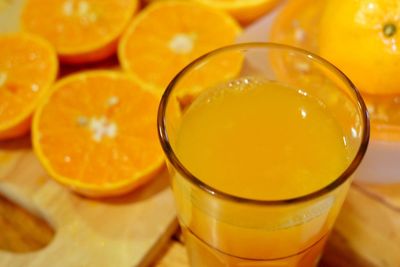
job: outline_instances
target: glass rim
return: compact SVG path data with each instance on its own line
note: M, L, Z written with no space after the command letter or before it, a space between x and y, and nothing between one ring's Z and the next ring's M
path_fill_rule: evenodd
M201 56L194 60L181 70L172 80L167 87L160 101L159 106L157 120L157 126L159 139L163 150L168 160L179 173L188 181L205 192L213 196L230 201L241 203L256 205L283 205L304 202L320 197L332 191L348 180L360 164L364 156L368 146L370 133L370 128L369 115L363 99L359 91L349 78L337 67L325 59L313 53L303 49L287 45L270 42L250 42L225 46L211 51ZM285 199L271 200L255 199L242 197L224 192L205 183L194 175L181 163L170 144L165 120L166 110L172 92L176 85L184 75L198 65L212 56L232 50L236 50L255 49L253 48L276 49L280 49L299 53L328 67L333 74L340 78L353 93L357 102L357 106L361 111L363 128L360 144L356 154L353 159L339 176L330 183L323 187L307 194Z

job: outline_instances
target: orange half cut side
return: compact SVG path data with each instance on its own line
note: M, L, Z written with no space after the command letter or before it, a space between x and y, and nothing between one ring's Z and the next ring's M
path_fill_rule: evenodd
M55 84L50 95L42 102L34 116L33 125L33 143L34 149L43 166L54 179L75 191L84 195L94 197L100 197L118 195L129 191L149 181L164 163L163 154L159 146L156 129L156 118L158 103L158 97L138 85L136 81L126 74L110 71L89 71L68 76Z
M39 101L47 91L56 78L58 70L58 62L56 53L52 46L46 41L34 35L17 33L19 34L10 34L0 35L0 140L10 138L17 137L24 134L29 131L30 127L31 116Z
M23 9L21 19L21 26L23 30L40 35L46 39L54 45L60 57L61 61L68 63L81 63L92 62L106 58L116 51L118 38L125 29L135 12L139 9L139 0L53 0L49 1L37 0L27 0Z
M123 36L118 48L118 56L124 70L128 72L142 83L154 88L158 93L162 93L175 75L188 64L199 56L217 48L234 43L241 31L240 27L234 19L224 12L210 7L189 1L160 1L149 5L135 18ZM214 72L209 72L207 79L212 80L214 75L237 74L240 63L216 67ZM193 84L200 82L204 77L192 80Z

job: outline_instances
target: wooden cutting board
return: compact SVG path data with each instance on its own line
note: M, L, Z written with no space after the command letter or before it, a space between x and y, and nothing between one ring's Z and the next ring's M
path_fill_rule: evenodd
M135 191L123 197L104 200L91 200L73 193L66 188L51 180L39 163L31 149L29 136L19 140L0 142L0 193L33 213L42 217L54 228L55 234L50 244L37 251L26 253L14 253L0 250L0 267L34 267L55 266L59 267L68 266L103 267L116 266L120 267L147 266L177 228L176 214L171 191L168 184L168 175L165 169L150 183ZM19 27L19 17L25 0L0 0L0 33L17 31ZM98 67L114 67L116 59L101 63ZM76 68L62 66L62 75L79 70ZM0 241L6 242L9 237L0 229ZM78 68L95 67L97 66L84 66ZM22 234L19 238L26 238Z
M73 193L66 188L51 180L41 166L30 147L29 137L19 140L0 143L0 193L44 219L55 229L55 236L49 245L38 251L20 254L0 251L0 266L4 267L83 266L107 267L112 266L124 267L141 266L148 266L149 263L176 230L177 226L172 195L168 185L168 178L166 170L162 171L151 183L123 197L101 200L91 200Z

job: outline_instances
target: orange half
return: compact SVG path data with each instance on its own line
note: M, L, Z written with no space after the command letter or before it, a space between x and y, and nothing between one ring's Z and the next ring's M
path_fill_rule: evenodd
M168 84L177 73L194 59L214 49L234 43L241 30L236 21L226 13L210 7L189 1L161 1L151 4L135 18L122 38L118 48L118 56L124 70L130 73L142 83L154 88L161 94ZM237 73L238 64L216 67L215 75ZM208 74L212 77L212 71ZM193 83L198 82L193 79Z
M218 9L223 10L229 13L233 16L240 22L243 24L248 24L254 21L267 13L273 9L281 0L194 0L197 2L205 4Z
M43 96L56 78L58 70L58 63L56 53L50 44L41 38L27 34L7 34L5 35L0 35L0 139L16 137L24 134L29 131L30 125L30 118L39 101Z
M42 102L35 114L33 122L33 143L34 149L43 166L54 179L75 191L87 196L100 197L118 195L129 191L141 185L150 180L163 164L163 154L159 146L156 129L156 119L158 104L158 98L153 94L139 86L136 81L126 74L110 71L90 71L76 74L66 77L55 84L50 95Z
M69 63L78 63L91 62L106 58L115 52L117 44L118 38L125 28L133 15L138 9L138 0L53 0L49 1L37 0L27 0L21 16L21 27L26 31L40 35L50 41L55 47L62 61Z

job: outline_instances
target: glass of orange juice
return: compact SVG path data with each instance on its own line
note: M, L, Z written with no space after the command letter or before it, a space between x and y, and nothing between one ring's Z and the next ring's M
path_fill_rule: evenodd
M171 82L161 100L158 119L158 127L161 143L166 155L180 223L182 228L191 266L196 267L242 266L305 267L316 266L349 187L352 175L362 159L367 147L369 138L369 122L365 105L359 93L351 82L341 71L320 57L303 50L287 46L269 43L250 43L225 47L206 54L193 62L181 71Z

